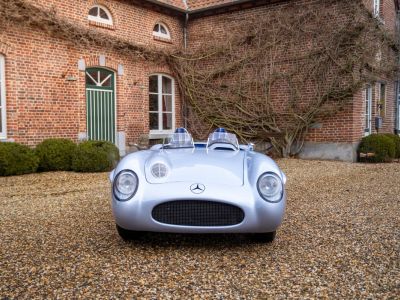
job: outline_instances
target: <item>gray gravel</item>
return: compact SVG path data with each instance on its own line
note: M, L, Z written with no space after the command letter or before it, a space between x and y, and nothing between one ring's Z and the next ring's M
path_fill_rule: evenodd
M156 298L214 298L218 299L287 298L400 298L400 213L400 164L365 165L334 162L280 160L279 163L288 176L288 204L286 217L274 243L265 245L252 243L242 236L228 235L207 236L146 234L140 242L126 244L117 235L109 204L110 189L106 174L45 173L0 179L0 298Z

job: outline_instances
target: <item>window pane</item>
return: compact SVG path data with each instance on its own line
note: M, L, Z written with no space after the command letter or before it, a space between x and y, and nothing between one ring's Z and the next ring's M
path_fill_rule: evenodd
M100 71L100 83L102 83L102 86L107 87L111 87L112 84L111 79L112 75L111 77L111 73L104 70L102 71ZM104 84L103 82L104 80Z
M150 76L149 79L149 92L153 93L157 93L158 91L158 76Z
M152 111L158 111L158 95L156 94L150 94L149 97L149 110Z
M162 98L162 106L163 106L162 108L163 112L172 112L172 96L163 95Z
M153 130L157 130L159 129L158 114L159 113L150 113L150 119L149 117L150 123L150 129Z
M98 7L94 7L89 10L89 14L90 16L94 16L94 17L98 16Z
M163 113L163 130L168 130L172 129L172 113Z
M381 91L380 100L382 101L386 100L385 99L386 85L385 84L381 84L381 86L380 93Z
M97 80L97 72L95 71L87 71L86 74L86 85L91 85L96 86L96 82L93 80Z
M103 19L109 20L109 18L107 14L104 9L101 9L100 7L100 17Z
M163 76L162 79L162 92L168 94L172 94L172 80L168 78Z
M88 72L95 81L96 83L99 79L99 72L96 70L89 70Z
M380 107L380 115L381 117L385 117L385 113L386 103L385 104L386 96L386 84L381 84L380 87L380 97L379 101Z
M112 87L112 79L111 81L112 76L110 74L110 77L106 79L102 85L104 87Z
M159 32L159 24L156 24L153 29L153 32Z
M160 32L163 34L167 34L167 32L166 28L162 25L160 25Z

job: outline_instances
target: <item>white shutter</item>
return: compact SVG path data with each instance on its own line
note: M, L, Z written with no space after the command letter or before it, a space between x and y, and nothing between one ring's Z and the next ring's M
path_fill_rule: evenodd
M375 17L379 17L380 15L380 0L374 0L374 15Z
M5 85L5 60L4 56L0 55L0 139L5 139L6 137L6 101L5 96L6 98Z

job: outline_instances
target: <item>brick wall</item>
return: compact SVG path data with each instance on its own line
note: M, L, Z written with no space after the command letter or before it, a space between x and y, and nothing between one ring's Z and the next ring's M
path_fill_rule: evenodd
M6 58L7 126L8 138L33 146L48 137L66 137L76 140L79 132L86 132L85 73L78 70L78 59L84 59L87 65L95 65L100 55L105 55L107 67L115 70L119 64L124 65L124 74L116 77L116 95L118 118L117 122L118 130L126 133L128 142L135 142L140 134L148 133L148 75L155 73L171 73L166 66L133 59L99 47L77 47L65 41L47 36L44 32L16 26L0 31L0 51ZM183 45L183 24L181 19L167 15L136 5L127 0L73 0L69 1L53 0L26 0L41 8L55 10L58 16L87 29L99 31L118 38L144 45L172 48ZM310 130L306 140L318 142L357 142L364 134L365 91L360 91L348 105L334 117L322 120ZM274 4L222 14L189 20L188 43L189 49L194 49L211 38L218 38L229 24L226 17L243 18L255 17L264 18L275 9L283 5L293 5L293 2L284 1L280 4ZM90 22L87 17L89 7L97 3L107 7L113 16L114 26L99 26ZM386 112L383 131L392 132L394 127L395 111L394 83L384 80L387 84ZM384 25L392 31L395 27L395 9L393 0L381 0L381 12ZM170 42L154 39L152 32L154 24L160 21L167 25L172 37ZM176 84L176 126L181 125L181 101ZM284 94L276 94L276 104L286 99ZM372 9L373 0L363 0L368 9ZM314 0L303 0L294 5L300 5ZM373 105L373 119L376 106L376 99ZM373 97L377 98L375 91Z
M127 142L135 142L139 135L149 133L148 98L148 76L156 72L170 74L170 70L165 66L136 59L94 46L88 47L77 47L66 41L47 36L44 32L20 27L10 27L0 33L0 42L1 48L6 60L6 78L8 133L8 138L29 145L34 145L48 137L64 137L76 140L79 132L86 132L85 71L78 71L78 59L84 59L88 67L98 65L100 55L106 55L106 67L115 70L119 64L124 66L124 74L116 77L117 130L126 132ZM81 26L104 32L116 37L143 44L150 44L157 47L176 47L182 43L182 32L179 20L130 4L126 1L105 1L99 2L109 8L116 25L111 29L91 25L87 19L87 12L93 1L31 1L40 7L55 9L59 16ZM153 39L152 32L154 24L159 20L167 25L171 33L171 43ZM181 124L180 101L179 93L176 93L176 126Z
M396 12L395 1L398 1L396 0L380 0L380 14L379 16L381 20L385 27L393 33L395 32L397 22L396 21ZM374 4L374 0L362 0L363 3L368 10L372 13L373 13Z
M378 114L379 84L381 82L386 84L386 102L385 113L383 117L383 127L378 131L384 133L393 133L395 128L396 116L396 83L386 78L381 78L379 82L371 83L372 89L372 133L376 133L375 122L375 118ZM359 134L355 136L356 140L361 136L364 135L366 102L365 101L365 90L358 92L354 97L353 126L354 132ZM380 13L379 17L382 25L393 34L398 34L396 29L397 25L397 17L395 1L391 0L380 0ZM363 0L364 4L371 13L373 11L374 0Z
M125 0L71 0L67 1L57 0L24 0L44 9L56 9L57 15L70 21L75 24L88 28L101 31L138 44L162 46L163 42L155 41L152 34L153 28L156 22L162 22L167 25L172 37L173 45L181 45L183 37L182 32L183 31L181 21L177 18L163 14L157 12L140 6L133 5L131 1ZM109 10L112 16L114 24L111 28L108 26L94 26L88 19L88 12L91 7L97 4L101 5Z
M365 113L365 102L363 96L363 91L356 93L351 101L333 117L325 118L317 121L307 134L306 140L312 142L318 142L351 143L359 141L364 135ZM188 38L189 36L189 49L195 49L201 47L205 38L211 36L217 40L229 26L233 19L268 18L268 14L273 14L276 10L290 6L297 5L301 6L316 1L308 0L302 0L295 3L289 1L253 8L222 14L192 19L189 23ZM386 102L386 115L384 119L384 125L381 132L393 132L395 127L394 123L395 117L395 93L394 89L395 83L382 78L382 82L387 83ZM381 18L385 27L394 33L396 25L396 12L395 5L393 0L381 0ZM281 91L275 91L273 101L277 107L283 102L287 100L287 92L283 85ZM362 0L368 9L372 11L373 5L373 0ZM306 42L298 47L298 51L303 51L306 46ZM375 110L373 110L373 120L375 116ZM376 107L375 101L372 108ZM373 98L377 97L375 92Z

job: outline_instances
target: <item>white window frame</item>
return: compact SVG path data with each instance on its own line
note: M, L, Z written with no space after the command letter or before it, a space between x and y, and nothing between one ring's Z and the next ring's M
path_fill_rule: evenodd
M400 134L400 83L398 80L397 84L396 95L396 129L398 134Z
M6 92L5 87L6 89L5 78L5 58L4 56L0 54L0 80L1 90L0 99L1 117L2 121L0 131L0 139L6 139L7 137L7 129L6 108Z
M371 134L372 132L372 86L368 85L365 90L365 95L364 99L365 107L364 113L365 117L364 121L364 135L367 136ZM366 127L365 126L368 121L368 128Z
M150 108L148 114L150 119L150 113L158 113L158 119L159 129L150 129L150 134L169 134L174 132L175 130L175 81L173 77L163 74L155 73L157 74L151 74L148 78L152 76L157 76L157 82L158 88L157 93L151 92L149 91L148 96L149 94L149 102L150 100L150 95L158 95L158 111L150 111ZM171 94L165 94L164 92L164 95L171 95L172 97L172 124L171 129L164 130L162 127L162 118L163 114L162 107L162 98L163 94L162 91L162 78L165 77L171 80Z
M153 29L157 25L161 26L166 30L167 34L161 33L161 31L159 32L153 30L153 35L153 36L160 37L166 39L171 39L171 37L170 32L168 28L165 24L161 22L156 22L158 23L154 24Z
M380 0L374 0L373 14L376 18L380 18Z
M92 21L109 25L113 25L113 19L111 14L109 10L105 7L101 5L97 5L97 4L90 7L89 11L92 9L94 8L98 8L104 10L107 15L109 19L104 19L99 16L100 15L96 16L89 15L89 12L88 13L88 20Z

